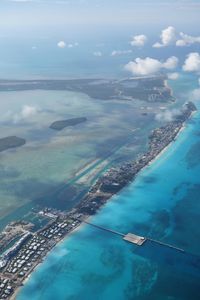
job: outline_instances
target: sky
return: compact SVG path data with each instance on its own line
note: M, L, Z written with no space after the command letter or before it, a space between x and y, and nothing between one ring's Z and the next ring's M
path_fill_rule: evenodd
M90 31L100 30L100 28L114 30L114 28L132 27L133 31L138 29L138 27L145 29L148 31L161 29L162 26L173 25L182 30L190 28L193 32L197 31L199 21L200 1L196 0L169 0L165 1L157 0L92 0L0 0L0 22L1 34L19 34L32 30L32 34L37 34L33 31L40 29L43 34L53 30L52 34L58 30L63 31L69 28L72 32L79 30L83 31L87 29L86 34Z
M96 73L100 75L110 70L115 74L123 74L145 75L162 71L176 73L178 68L183 70L183 65L187 58L192 65L199 62L200 34L199 30L200 26L200 0L75 0L0 0L0 78L10 76L15 77L21 73L27 74L27 69L32 74L45 76L50 73L60 75L73 74L73 76ZM195 70L191 70L199 74L200 66ZM185 69L196 69L193 66ZM198 54L189 56L192 52ZM172 79L178 76L174 73Z

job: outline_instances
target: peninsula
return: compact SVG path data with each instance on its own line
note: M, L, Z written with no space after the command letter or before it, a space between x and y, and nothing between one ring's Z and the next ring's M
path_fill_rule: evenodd
M72 231L91 215L92 215L114 195L135 178L139 171L147 165L160 154L162 150L170 144L177 136L186 121L191 117L192 113L196 111L196 107L192 102L188 102L184 106L180 115L172 121L161 127L153 130L149 138L149 146L146 152L139 156L137 160L126 163L118 167L112 168L106 172L103 176L99 178L79 204L69 212L56 211L50 208L44 209L36 213L47 217L50 219L49 223L36 232L30 229L32 225L16 222L11 224L8 229L4 231L1 247L7 250L0 255L0 299L14 299L18 290L25 280L38 264L42 262L49 251L68 234ZM8 248L8 244L14 238L18 240Z
M135 99L151 103L159 102L161 103L172 102L175 100L173 96L172 91L167 84L167 77L163 75L159 75L153 76L129 78L119 80L115 79L82 79L48 80L0 80L0 91L13 91L34 90L38 89L47 90L63 90L76 92L83 93L94 99L103 100L135 100Z
M65 128L70 126L74 126L87 121L87 118L83 117L79 117L81 118L75 118L64 120L56 121L51 124L50 127L52 129L59 131Z
M25 139L14 136L10 136L8 137L0 138L0 152L13 148L19 147L24 145L26 143Z

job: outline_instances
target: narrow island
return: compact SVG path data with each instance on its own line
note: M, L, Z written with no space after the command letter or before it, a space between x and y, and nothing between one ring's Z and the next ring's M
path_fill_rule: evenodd
M77 227L91 215L95 214L98 209L108 201L112 196L118 192L135 178L138 173L154 159L175 139L185 123L197 109L192 102L188 102L183 106L181 114L172 121L161 127L153 130L149 138L149 146L147 151L139 156L137 160L131 161L120 166L109 169L106 173L99 178L79 204L69 212L61 211L57 211L51 208L45 208L35 213L49 218L49 223L37 231L31 230L33 224L28 224L21 221L12 223L4 230L0 237L1 241L0 250L6 248L6 251L1 251L0 260L0 299L16 299L16 294L25 281L38 264L42 262L49 251L59 242ZM18 240L13 244L13 239Z
M22 138L20 138L16 136L10 136L8 137L0 138L0 152L13 148L19 147L24 145L26 142L26 140Z
M83 117L79 117L81 118L75 118L64 120L56 121L51 124L50 127L52 129L59 131L65 128L70 126L74 126L87 121L87 118Z

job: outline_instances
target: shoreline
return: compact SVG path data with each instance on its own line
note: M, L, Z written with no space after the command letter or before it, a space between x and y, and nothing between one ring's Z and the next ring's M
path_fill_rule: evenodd
M38 264L34 266L21 282L21 285L16 288L14 292L9 299L12 300L16 300L17 295L18 295L22 287L28 282L31 277L31 276L44 262L47 258L49 254L50 255L55 248L60 245L73 234L81 229L81 227L85 225L83 222L79 224L75 227L74 229L65 236L48 251L44 257L40 260ZM91 217L89 216L86 218L88 219Z
M32 274L45 260L55 247L62 243L74 233L82 228L80 226L86 225L82 221L87 220L93 215L95 215L97 211L107 203L110 199L124 188L130 183L134 182L135 179L142 170L151 165L161 157L168 149L173 143L172 142L176 140L180 134L186 127L186 121L193 116L196 111L189 111L187 116L182 122L177 124L174 130L170 136L170 140L166 142L164 146L159 149L155 156L151 157L144 165L140 166L136 173L131 178L131 180L127 180L127 177L124 183L123 181L123 186L120 186L120 189L114 192L101 192L102 185L99 190L99 182L102 183L102 178L98 179L96 184L93 185L91 189L88 193L78 205L72 211L67 214L67 216L70 216L72 220L79 220L80 222L73 228L68 232L47 251L42 258L38 259L33 267L29 271L21 281L21 285L17 286L10 298L11 300L15 300L20 291L22 286L24 286L30 278ZM91 204L91 200L95 197L100 197L100 202L93 212L94 213L87 213L87 207L88 203ZM75 216L77 212L82 214L81 219L76 218ZM146 155L150 155L150 151L152 145L150 144L148 149ZM92 190L96 185L98 186L97 190ZM86 208L86 211L82 212L82 208ZM146 158L145 154L141 157ZM150 142L151 144L153 139L150 139Z
M146 165L143 169L151 165L164 154L177 139L178 137L187 127L184 123L183 125L178 132L176 136L176 139L172 141L167 145L165 146L167 147L163 148L163 151L162 149L160 153L158 153L158 154L155 158L150 161L148 165Z

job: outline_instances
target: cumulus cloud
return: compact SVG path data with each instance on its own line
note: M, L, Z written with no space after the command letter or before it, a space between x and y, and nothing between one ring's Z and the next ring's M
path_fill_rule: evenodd
M163 44L159 43L161 42L157 42L153 44L153 48L159 48L163 47Z
M190 35L184 34L186 33L181 32L180 35L180 40L179 38L176 42L176 46L182 47L185 46L189 46L195 43L200 43L200 36L195 37Z
M178 64L178 58L174 56L173 56L169 58L161 65L163 65L162 67L166 69L172 70L176 68Z
M166 29L162 30L162 32L160 36L161 42L156 42L153 46L154 48L158 48L165 47L169 45L173 44L176 39L176 31L174 27L172 26L167 27Z
M132 53L132 50L113 50L111 54L111 56L117 56L124 55Z
M179 47L189 46L195 43L200 43L200 36L193 36L183 33L184 32L176 33L176 32L175 28L172 26L170 26L165 29L162 32L160 36L161 41L154 44L153 45L154 48L158 48L165 47L169 45L175 45Z
M168 79L173 80L177 80L179 77L179 73L175 72L171 73L169 73L167 74L168 78Z
M170 122L174 120L174 118L176 118L179 114L180 116L180 110L174 109L170 110L167 110L160 112L155 115L155 119L160 122Z
M101 57L102 56L102 52L100 51L97 51L93 52L93 55L97 57Z
M57 44L58 47L61 48L67 48L65 47L69 48L73 48L79 46L79 43L78 42L66 44L66 42L64 41L59 41Z
M176 68L178 63L178 58L173 56L169 58L164 62L159 61L159 60L148 57L144 58L146 59L137 58L133 61L131 61L127 64L125 66L125 70L129 71L130 72L134 75L140 75L144 76L147 75L151 75L157 73L163 69L166 69L171 70Z
M63 41L59 41L57 44L58 47L61 48L65 48L66 47L66 43Z
M140 47L144 46L147 41L147 39L146 35L142 34L141 35L137 35L133 37L131 42L129 43L133 46Z
M188 54L186 59L182 68L183 68L184 71L189 72L198 72L199 74L200 70L200 54L196 52L195 52Z
M13 113L12 111L8 111L5 115L3 119L5 120L3 121L8 121L12 122L16 124L16 123L25 122L29 121L31 118L38 114L41 110L37 107L28 105L24 105L19 113Z

